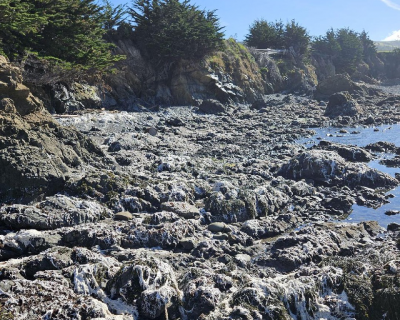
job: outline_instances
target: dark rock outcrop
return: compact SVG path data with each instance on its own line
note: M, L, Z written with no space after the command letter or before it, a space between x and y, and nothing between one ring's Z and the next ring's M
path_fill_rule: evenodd
M352 81L348 75L342 74L337 74L327 78L319 82L314 96L318 99L322 99L327 98L336 93L344 91L351 92L355 91L362 90L362 88Z
M358 163L350 163L334 151L312 150L303 153L293 158L279 170L279 174L287 178L296 180L305 179L311 179L318 183L329 185L336 185L363 186L371 188L390 188L398 185L398 181L387 174L370 168L364 164Z
M332 118L339 116L348 116L352 117L360 114L362 110L355 100L354 101L348 92L345 91L343 92L334 93L334 94L330 96L329 101L327 107L325 111L325 115Z
M199 107L199 111L200 111L206 114L215 114L222 113L226 112L227 108L222 103L217 100L209 99L205 100L204 100Z
M1 103L3 108L0 112L0 201L11 201L15 199L26 202L44 194L53 194L61 190L67 180L81 176L80 169L83 164L93 160L97 157L103 155L102 151L88 139L74 129L62 127L44 110L42 102L32 95L27 87L22 84L22 78L19 69L12 66L1 56L0 67L0 95L3 99Z
M30 206L17 204L9 206L0 207L0 226L4 226L13 230L28 229L46 230L69 226L78 225L85 223L96 222L111 216L111 211L98 203L91 201L82 200L74 198L70 198L62 195L57 195L52 197L48 197L45 201Z
M373 156L367 151L360 147L348 145L344 145L322 140L317 147L326 150L336 151L340 156L349 161L356 162L368 162L372 160Z

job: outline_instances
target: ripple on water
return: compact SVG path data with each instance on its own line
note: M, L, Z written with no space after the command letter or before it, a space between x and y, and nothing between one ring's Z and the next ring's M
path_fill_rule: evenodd
M363 127L363 126L348 128L337 128L329 127L325 128L313 129L316 133L314 136L301 139L298 142L309 147L318 144L321 139L333 142L350 145L356 145L364 148L366 145L380 141L384 141L393 143L400 148L400 124L393 125L385 125L374 127ZM400 214L389 216L384 213L389 210L400 210L400 186L385 193L395 196L388 200L391 202L376 209L364 207L357 205L353 205L353 212L344 220L356 223L369 220L377 220L381 226L386 227L390 223L395 222L400 224ZM381 154L379 159L376 159L368 163L370 167L389 174L394 177L395 173L400 173L400 168L396 168L388 167L379 163L381 159L393 157L395 155L387 154ZM345 129L349 133L340 133L339 130ZM355 131L359 133L354 134L350 133Z

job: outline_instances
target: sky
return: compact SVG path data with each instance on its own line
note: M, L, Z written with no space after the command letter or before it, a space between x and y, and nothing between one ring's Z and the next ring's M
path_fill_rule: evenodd
M257 19L263 19L273 22L281 19L284 23L293 19L300 25L306 28L311 36L317 36L324 35L329 28L335 29L347 27L358 32L365 30L373 41L390 40L400 40L400 0L191 0L191 4L196 4L200 9L217 10L216 14L220 19L220 24L225 27L224 31L226 37L233 37L239 41L243 40L248 33L250 25ZM114 5L126 3L131 5L131 0L110 0Z

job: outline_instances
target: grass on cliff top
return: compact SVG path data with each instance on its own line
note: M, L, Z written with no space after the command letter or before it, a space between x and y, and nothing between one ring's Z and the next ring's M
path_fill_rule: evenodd
M218 68L222 69L227 72L232 70L227 70L231 65L233 63L239 61L247 61L257 66L254 58L245 46L232 38L228 39L224 41L222 50L214 53L214 54L207 57L206 62L208 62L212 68Z
M233 75L235 79L241 82L250 82L255 83L262 87L262 79L260 70L253 56L245 46L232 38L228 38L230 39L224 40L223 49L207 57L205 62L206 66L216 71L220 71L224 73L228 73Z

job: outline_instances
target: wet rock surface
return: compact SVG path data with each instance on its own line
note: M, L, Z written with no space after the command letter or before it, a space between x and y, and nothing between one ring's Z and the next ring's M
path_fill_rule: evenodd
M46 113L47 123L32 116L22 116L5 100L0 115L4 117L1 137L4 144L34 158L41 152L46 152L46 164L51 166L58 156L66 167L61 188L55 188L53 179L35 184L43 195L24 199L10 191L0 208L0 313L20 319L187 319L366 319L366 315L374 319L396 319L399 291L399 226L393 223L385 230L375 222L347 223L336 221L350 213L354 203L374 207L387 201L384 190L398 185L398 180L367 166L367 162L377 157L378 147L394 150L395 146L376 145L366 148L323 142L310 149L296 143L296 139L312 134L310 127L322 126L331 120L324 116L326 107L315 100L302 96L276 94L265 97L262 103L252 108L243 105L231 106L227 112L210 114L193 107L173 107L154 112L81 112L72 116L57 117L57 123ZM376 123L397 122L399 115L384 107L375 110L376 99L372 97L361 105L368 113L348 118L340 116L332 120L336 124L364 123L374 109ZM51 175L30 175L29 167L46 168L40 164L21 160L21 180L42 181ZM18 152L7 149L3 156L18 160ZM3 184L25 185L6 180L9 171L2 170ZM76 155L76 163L67 160Z

